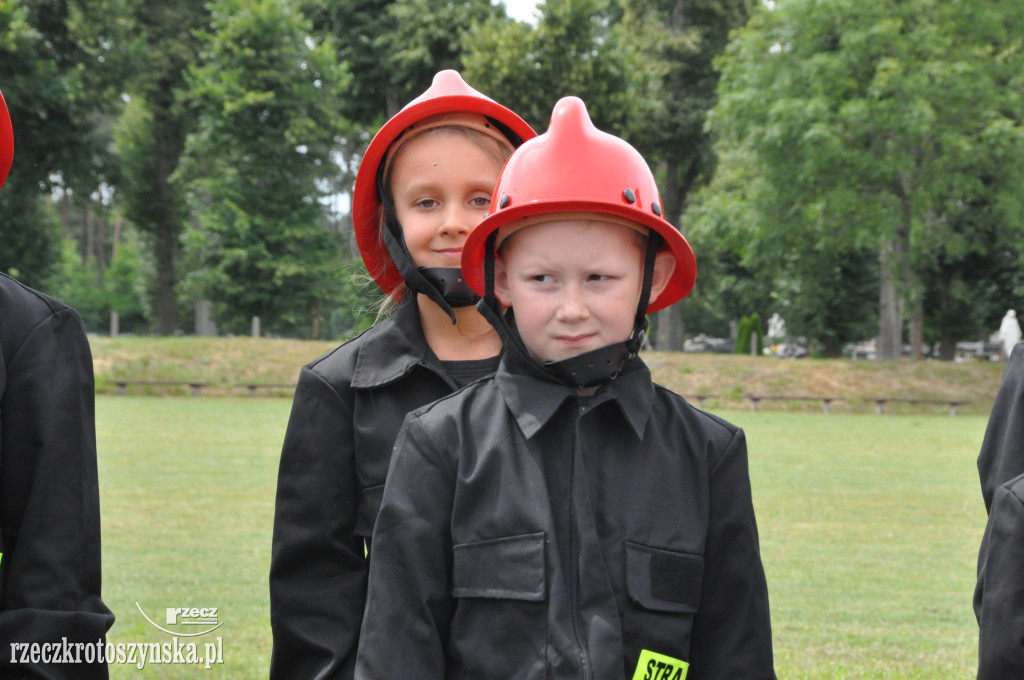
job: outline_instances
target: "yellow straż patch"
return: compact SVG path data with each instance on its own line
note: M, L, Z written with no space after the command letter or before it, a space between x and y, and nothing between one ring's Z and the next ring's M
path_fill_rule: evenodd
M642 650L632 680L684 680L687 675L689 663L672 657L647 650Z

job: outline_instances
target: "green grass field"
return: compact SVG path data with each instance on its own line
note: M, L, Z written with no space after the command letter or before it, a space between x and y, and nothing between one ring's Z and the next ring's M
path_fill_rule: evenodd
M986 424L982 416L912 415L892 416L734 411L721 414L747 430L756 507L771 598L777 670L779 679L966 679L974 676L977 635L971 604L976 556L985 518L974 464ZM267 585L276 467L290 404L287 399L99 397L97 409L104 557L104 598L117 617L109 642L165 642L171 637L144 621L136 602L152 617L171 607L218 607L222 628L199 638L200 644L222 635L224 663L208 671L192 666L111 666L111 677L186 678L205 673L224 678L265 678L270 654Z

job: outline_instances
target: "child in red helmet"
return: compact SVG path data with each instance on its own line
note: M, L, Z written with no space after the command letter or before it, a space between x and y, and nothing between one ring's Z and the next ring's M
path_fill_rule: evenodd
M516 114L469 87L455 71L441 71L429 89L389 120L373 138L361 161L353 196L354 233L365 265L383 291L399 305L392 316L302 369L284 442L279 470L270 576L270 607L274 646L270 674L272 678L351 678L364 606L367 566L372 552L369 541L382 494L395 436L405 414L496 370L501 339L473 305L476 298L464 283L459 268L465 236L486 214L500 169L515 147L535 134Z
M0 678L71 678L107 680L107 661L95 658L71 667L41 662L40 650L49 657L48 650L77 649L103 641L115 618L102 599L99 492L97 466L93 366L89 343L80 315L71 307L0 272L0 527ZM5 184L14 156L14 134L4 97L0 93L0 188Z
M759 552L743 431L655 384L637 353L646 327L645 313L672 304L688 294L695 280L695 258L684 237L663 218L656 185L643 157L624 141L594 129L581 100L567 97L556 104L548 132L517 149L496 185L490 216L475 228L463 251L463 270L470 287L484 296L480 306L505 339L506 349L496 375L409 414L399 435L374 535L374 556L356 670L358 680L394 677L396 667L419 680L536 678L540 679L774 679L767 587Z

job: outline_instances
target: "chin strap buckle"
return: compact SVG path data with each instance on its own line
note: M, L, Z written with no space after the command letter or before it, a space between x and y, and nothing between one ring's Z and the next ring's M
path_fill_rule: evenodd
M419 267L418 270L424 280L440 293L445 301L453 308L465 307L475 305L479 298L465 282L460 267Z

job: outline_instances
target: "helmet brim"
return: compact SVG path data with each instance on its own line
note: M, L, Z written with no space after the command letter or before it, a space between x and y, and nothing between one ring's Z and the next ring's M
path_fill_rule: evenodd
M560 219L558 215L585 213L597 215L605 214L636 223L660 235L663 240L661 250L670 252L676 260L676 267L666 287L656 299L649 302L647 309L648 313L660 311L686 296L693 288L696 278L696 260L693 250L680 232L664 220L653 214L647 217L626 205L620 207L606 202L578 200L540 200L517 206L511 206L486 218L470 233L463 248L462 265L464 280L477 295L485 296L484 263L488 236L504 226L522 219L543 215L554 221Z

